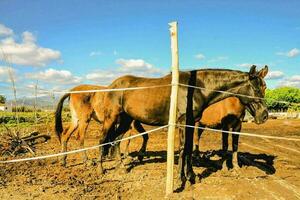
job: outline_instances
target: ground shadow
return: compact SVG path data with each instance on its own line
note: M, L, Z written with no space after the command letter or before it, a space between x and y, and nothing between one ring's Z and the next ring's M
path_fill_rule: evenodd
M201 152L201 157L193 156L193 166L199 167L203 167L206 169L201 173L197 175L200 180L208 177L219 170L222 170L223 166L226 166L222 163L226 162L227 169L233 169L232 160L232 155L230 152L224 155L223 151L216 151L215 150L211 151ZM240 167L247 166L251 166L256 167L261 170L268 174L273 174L277 171L274 166L274 159L277 158L273 155L261 154L255 154L247 152L238 152L238 163ZM145 156L142 162L135 159L130 163L128 165L128 172L130 172L134 167L151 163L164 163L167 159L166 155L167 155L166 151L147 151ZM178 164L178 150L175 153L175 161L174 159L175 164ZM137 157L138 152L133 152L129 154L132 157Z
M137 166L153 163L163 163L167 161L167 152L165 151L147 151L145 156L144 157L142 161L140 161L137 159L133 159L133 161L127 165L129 165L129 167L127 169L128 173L129 172L134 168ZM129 154L130 157L137 158L138 154L138 152L136 151ZM176 154L179 152L175 152L175 163L176 165L178 161L178 156L176 156Z
M197 175L200 180L208 177L219 170L222 170L223 166L226 166L229 170L234 168L233 167L232 160L232 155L230 152L224 155L225 154L221 151L207 151L202 153L201 157L194 157L193 161L193 165L199 167L203 167L207 168L201 173ZM255 154L247 152L238 152L238 164L240 167L247 166L251 166L256 167L264 172L269 175L269 174L273 174L277 171L276 170L274 166L274 159L277 158L273 155L261 154ZM224 162L226 162L226 165L224 165Z

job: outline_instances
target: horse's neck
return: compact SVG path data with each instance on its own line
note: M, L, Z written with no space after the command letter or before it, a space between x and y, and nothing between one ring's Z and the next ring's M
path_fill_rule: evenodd
M235 71L211 71L206 74L207 77L203 79L203 83L205 88L207 88L208 89L203 91L204 96L206 96L207 104L210 105L226 98L234 95L229 93L238 93L240 87L248 81L248 76L246 73ZM224 93L217 91L225 91Z

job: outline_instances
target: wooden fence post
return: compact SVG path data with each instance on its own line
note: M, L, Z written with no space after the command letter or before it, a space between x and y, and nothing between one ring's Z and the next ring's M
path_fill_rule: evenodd
M177 22L172 22L168 24L171 26L169 30L170 30L171 40L172 63L172 83L170 107L169 116L168 138L167 159L167 170L166 191L166 195L173 193L173 178L174 156L174 139L175 127L177 116L177 100L178 94L179 72L179 68L178 49L177 24Z

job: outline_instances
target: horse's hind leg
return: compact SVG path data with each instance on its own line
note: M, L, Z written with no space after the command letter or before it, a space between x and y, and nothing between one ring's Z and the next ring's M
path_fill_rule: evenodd
M147 144L149 138L148 134L144 134L143 137L143 143L141 148L138 153L138 158L140 162L144 159L143 158L145 155ZM143 127L139 121L134 121L134 126L136 130L140 133L146 132L146 131Z
M127 140L123 142L126 144L125 145L125 149L124 153L125 157L128 157L129 153L129 147L131 140ZM129 130L129 136L132 136L133 134L132 130Z
M224 132L222 132L222 149L223 153L227 153L228 149L228 133ZM225 128L222 130L227 131L228 131L227 127L225 130Z
M198 121L195 125L196 128L195 129L196 134L195 135L196 137L195 138L196 142L195 143L194 155L198 160L200 157L200 152L199 148L200 144L200 139L203 132L203 131L204 130L199 128L200 124Z
M70 137L74 131L78 128L78 123L72 123L65 133L63 134L62 135L61 142L62 148L62 152L66 152L67 150L67 143L70 138ZM62 163L60 163L64 166L66 166L66 160L67 156L66 154L62 156Z
M86 131L88 127L89 123L89 121L85 120L83 120L79 122L78 132L79 138L78 137L79 141L80 147L82 150L84 147L84 142ZM87 153L86 151L83 151L82 154L83 163L85 164L87 161L88 160Z
M130 125L131 125L133 119L129 116L126 114L124 113L120 115L120 123L114 135L115 135L117 139L121 139L126 132L130 129ZM116 147L116 151L117 159L120 163L121 164L121 168L125 169L124 163L123 163L120 150L120 144L118 144L114 147ZM115 140L115 138L112 138L112 140Z
M232 134L232 152L233 150L232 159L232 163L234 168L238 168L238 149L239 135L235 134ZM233 131L238 132L242 131L241 130L241 122L239 122L237 126L233 128Z
M100 132L99 145L99 161L98 168L97 170L100 175L104 173L103 164L102 166L103 158L103 146L100 145L102 144L106 141L107 137L110 133L115 131L114 128L114 126L117 121L119 113L119 111L120 110L116 109L115 110L108 112L106 117L103 123L102 129L98 132Z
M230 129L227 127L223 127L222 130L223 130L222 135L222 148L221 152L223 165L222 164L222 169L228 169L227 167L229 166L228 155L228 133L223 131L227 131Z

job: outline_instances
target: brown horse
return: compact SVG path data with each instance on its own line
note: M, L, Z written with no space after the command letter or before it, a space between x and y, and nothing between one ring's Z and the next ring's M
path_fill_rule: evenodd
M67 151L67 143L73 133L77 131L77 138L79 141L81 149L84 147L84 140L87 128L92 117L95 120L100 123L103 121L103 114L100 109L100 105L102 104L103 100L103 92L84 92L82 93L67 93L62 97L58 103L55 114L55 130L60 142L62 146L62 152ZM64 100L69 97L70 99L69 103L71 115L71 123L68 128L64 130L62 125L62 121L61 114ZM71 89L70 91L77 91L92 90L107 89L103 86L91 85L80 85ZM83 159L84 163L88 160L87 155L85 151L83 153ZM64 155L62 159L62 165L66 165L66 161L67 155Z
M240 132L242 124L242 121L245 115L245 111L246 107L242 104L238 98L234 97L229 97L210 106L203 111L202 117L200 121L196 122L196 127L207 127L217 129L221 129L225 131L229 131L231 129L236 132ZM233 157L232 161L233 167L238 167L238 160L237 155L239 135L232 134L232 145ZM194 152L197 157L200 156L199 152L200 138L204 130L200 128L197 129L196 139L195 152ZM228 149L228 133L222 131L222 147L223 153L226 153Z
M81 149L84 147L84 140L89 123L92 118L98 122L98 123L102 124L103 120L103 113L100 108L103 102L103 92L84 92L80 93L66 93L59 101L56 109L55 116L55 130L60 142L62 146L62 152L67 152L67 144L70 138L73 133L77 133L76 137L79 141ZM64 100L69 97L69 104L71 115L71 123L67 129L63 129L61 114ZM69 90L72 91L99 90L108 88L104 86L92 85L79 85ZM145 130L138 121L134 121L131 127L135 129L139 132L144 132ZM139 156L144 155L148 138L148 135L144 135L144 142L139 152ZM86 152L84 150L83 155L83 161L85 164L88 159ZM66 161L67 155L64 155L62 159L62 165L66 166Z
M180 84L189 85L193 87L179 87L178 95L177 118L179 122L194 126L196 121L202 117L203 110L212 104L231 96L237 96L244 105L247 105L255 117L256 123L262 123L267 120L268 114L265 102L261 99L263 96L263 89L265 86L264 78L268 70L267 66L259 72L256 71L256 66L252 66L248 73L234 70L208 69L183 72L179 72L179 80ZM136 120L149 125L163 125L168 124L171 87L159 87L157 88L150 88L142 90L113 91L105 93L103 106L104 116L104 123L102 129L102 134L99 143L102 144L108 135L113 135L113 139L125 133L130 127L131 121ZM187 179L193 184L195 181L195 174L192 167L193 135L194 129L186 126L185 133L180 133L179 168L179 181L183 187ZM117 88L144 87L156 85L165 85L171 83L171 74L161 78L146 78L131 76L124 76L117 79L108 87L112 89ZM99 165L98 166L99 173L103 173L102 160L102 152L100 147ZM120 124L116 131L112 127L117 121L120 118ZM195 87L208 88L208 90L192 88ZM215 92L220 89L226 93ZM252 98L248 96L257 97L259 98Z

